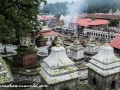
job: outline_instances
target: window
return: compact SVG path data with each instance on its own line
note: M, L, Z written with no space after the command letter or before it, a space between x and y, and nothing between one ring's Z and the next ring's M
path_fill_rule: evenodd
M96 86L97 82L96 83L96 78L93 78L93 85Z
M50 37L50 41L52 41L52 37Z
M112 81L111 85L111 89L114 90L115 90L115 81Z

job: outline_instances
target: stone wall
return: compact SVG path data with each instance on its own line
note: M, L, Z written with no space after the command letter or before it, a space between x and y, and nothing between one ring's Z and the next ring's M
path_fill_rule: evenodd
M28 67L36 64L37 62L37 53L35 52L31 52L33 53L24 54L26 55L20 55L19 53L18 58L18 63L23 67Z
M77 90L78 86L77 88L77 79L75 79L71 80L58 83L51 85L49 85L45 82L43 78L41 78L41 84L43 85L47 85L49 86L46 88L44 87L40 90Z
M112 90L119 90L120 88L120 73L116 73L108 76L103 76L90 69L88 69L88 84L93 88L96 90L110 90L115 87L116 88ZM113 82L115 82L115 86L114 87Z

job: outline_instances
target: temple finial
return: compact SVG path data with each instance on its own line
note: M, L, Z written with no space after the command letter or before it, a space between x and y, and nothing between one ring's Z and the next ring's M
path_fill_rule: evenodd
M56 46L56 47L60 47L61 46L59 37L57 37Z
M80 43L78 37L78 35L76 33L74 36L75 40L73 44L75 45L79 45Z
M109 44L108 45L109 42L107 38L104 46L108 46Z

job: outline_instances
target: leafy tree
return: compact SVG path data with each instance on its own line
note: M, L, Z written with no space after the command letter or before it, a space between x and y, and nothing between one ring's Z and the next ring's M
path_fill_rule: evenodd
M116 11L117 8L120 9L120 4L119 6L120 0L110 0L112 1L108 0L86 0L87 3L85 3L87 4L83 6L87 6L86 5L89 7L87 8L86 8L85 12L88 13L96 13L94 12L99 13L99 12L102 13L108 13L111 8L113 11ZM44 5L43 10L44 13L52 14L50 13L54 14L58 14L62 13L66 14L67 12L67 6L68 2L63 2L59 3L57 2L53 4L51 3L50 3L46 5ZM74 2L75 1L71 2L74 3Z
M50 3L46 5L45 4L42 10L44 13L51 14L58 14L56 15L63 13L65 14L67 12L66 9L67 11L67 6L68 2L59 2L61 3L57 2L56 3L52 4L54 3Z
M29 36L31 31L33 28L31 21L35 23L37 26L38 20L37 22L38 7L42 1L43 2L46 3L46 1L44 0L0 0L0 31L1 35L0 36L0 41L1 39L3 43L6 44L10 43L16 40L18 44L21 36L24 37ZM5 54L7 54L7 51L5 46L4 52L5 50Z
M16 38L18 39L16 40L19 40L21 35L22 36L25 37L25 36L29 36L31 31L33 28L31 22L32 21L36 23L36 25L38 21L37 20L37 14L39 13L38 8L38 7L41 3L42 2L46 3L46 0L0 0L0 31L1 35L0 36L0 40L3 40L5 44L6 43L10 43L5 41L11 41Z
M110 26L112 26L117 27L119 23L120 19L111 19L110 22Z

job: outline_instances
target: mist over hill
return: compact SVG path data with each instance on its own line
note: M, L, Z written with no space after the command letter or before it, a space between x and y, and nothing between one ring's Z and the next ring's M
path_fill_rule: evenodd
M40 11L47 14L53 14L57 16L58 17L62 14L67 14L71 11L73 11L78 10L76 11L78 14L83 13L108 13L111 8L113 11L113 12L117 10L118 9L120 9L120 5L118 4L120 4L120 0L78 0L70 3L66 2L62 2L50 3L46 5L44 5L42 9ZM74 15L74 12L73 13Z

